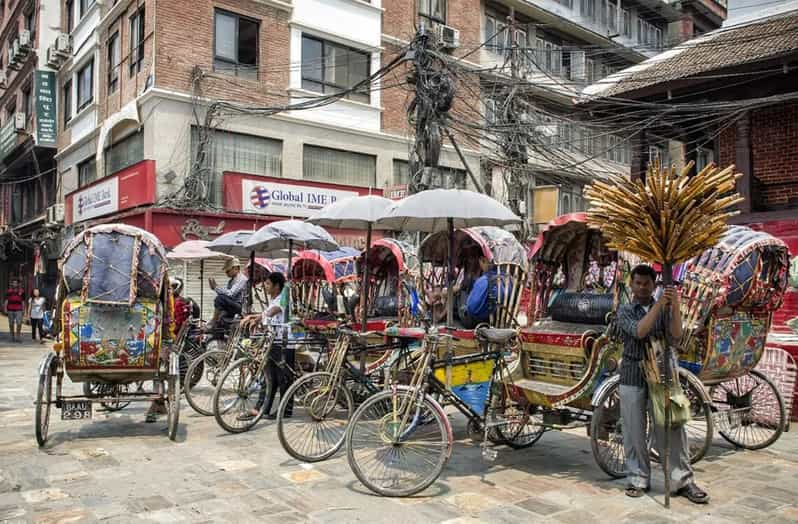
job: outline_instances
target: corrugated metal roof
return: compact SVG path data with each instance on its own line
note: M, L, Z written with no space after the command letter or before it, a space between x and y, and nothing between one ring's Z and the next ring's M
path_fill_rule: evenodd
M798 11L792 11L783 15L714 31L695 39L690 40L648 60L610 76L584 89L583 96L587 99L614 97L663 83L699 76L728 68L762 61L798 52Z

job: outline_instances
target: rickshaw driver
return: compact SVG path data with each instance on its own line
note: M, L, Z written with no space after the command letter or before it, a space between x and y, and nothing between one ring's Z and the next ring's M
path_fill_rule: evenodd
M650 489L650 457L646 434L646 409L649 409L648 392L641 364L646 354L646 344L649 336L664 338L665 329L663 312L666 307L670 307L670 333L673 339L678 341L682 335L682 321L680 313L678 295L674 287L668 285L657 302L653 298L656 276L655 271L649 266L642 264L635 267L631 273L631 289L634 301L619 308L617 324L622 334L624 347L620 373L620 412L623 422L623 441L627 475L626 495L635 498L640 497ZM696 485L689 458L688 440L684 426L670 428L671 451L670 456L671 482L676 494L687 498L693 503L706 504L710 496ZM654 444L663 457L664 427L653 425Z
M231 318L242 313L244 295L246 290L248 280L240 270L241 265L238 258L233 257L226 262L224 266L224 270L229 279L227 286L224 288L217 286L215 279L211 277L208 281L211 288L218 294L214 300L214 314L211 323L215 327L220 316Z

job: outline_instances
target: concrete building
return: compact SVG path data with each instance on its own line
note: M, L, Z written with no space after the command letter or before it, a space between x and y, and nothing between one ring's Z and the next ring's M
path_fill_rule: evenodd
M60 13L58 3L35 0L22 0L14 2L0 2L0 267L0 288L5 289L9 278L18 278L28 290L37 285L48 294L54 286L57 260L60 247L57 225L63 209L56 207L58 186L53 156L56 150L55 93L55 78L48 66L49 47L57 48Z

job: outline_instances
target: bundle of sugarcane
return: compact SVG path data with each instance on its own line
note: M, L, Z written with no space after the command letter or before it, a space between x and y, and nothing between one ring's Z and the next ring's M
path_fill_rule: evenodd
M690 162L678 175L675 168L662 168L656 160L649 167L644 182L617 175L609 175L607 181L596 181L585 191L590 207L588 214L589 224L600 229L610 248L635 254L648 261L669 264L682 262L715 245L720 239L726 226L726 220L738 212L733 207L743 200L735 191L735 182L742 174L735 174L734 165L721 170L711 163L694 176L688 176L694 164Z

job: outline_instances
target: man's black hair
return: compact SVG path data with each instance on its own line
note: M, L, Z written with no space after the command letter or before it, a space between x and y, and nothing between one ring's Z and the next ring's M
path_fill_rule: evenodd
M271 283L279 288L281 293L284 288L286 280L283 274L277 271L269 273L267 278Z
M654 269L650 266L645 264L639 264L632 269L631 274L632 280L637 275L642 276L646 276L650 277L655 284L657 279L657 274Z

